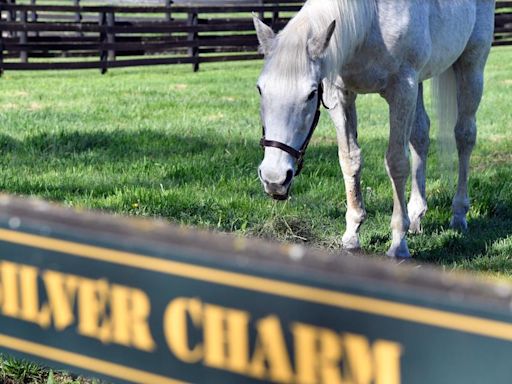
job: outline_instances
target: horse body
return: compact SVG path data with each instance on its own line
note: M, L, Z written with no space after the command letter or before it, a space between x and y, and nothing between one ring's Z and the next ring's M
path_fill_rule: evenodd
M388 102L390 109L390 139L385 163L394 191L394 207L391 225L393 237L388 256L409 257L405 236L408 230L419 231L421 220L427 209L425 190L426 159L429 141L429 120L423 104L423 81L436 76L440 102L446 103L450 97L455 100L453 108L444 108L441 118L455 117L453 122L459 155L459 185L454 200L452 225L463 229L467 227L465 216L469 208L467 189L469 158L476 139L475 115L482 96L484 68L492 40L494 16L494 0L309 0L298 14L278 36L256 18L255 25L266 61L258 83L262 96L261 112L267 138L297 149L308 134L320 94L318 85L323 83L324 99L337 130L340 164L343 172L347 196L347 228L342 240L346 248L359 248L359 229L366 216L360 186L361 153L357 139L357 114L355 102L358 93L378 93ZM260 167L260 177L267 192L273 196L286 195L291 185L290 170L294 169L294 159L278 148L265 148L265 157ZM409 174L409 149L411 154L412 183L411 198L407 207L405 198L405 184Z
M343 81L341 85L345 88L358 93L380 93L386 88L392 77L408 66L417 73L418 81L423 81L440 74L452 65L464 50L471 35L476 20L476 1L466 0L467 6L461 7L461 1L444 1L442 5L432 1L402 1L388 0L377 2L377 12L379 16L375 18L364 42L350 60L344 63L339 73ZM467 20L463 23L454 25L453 20ZM448 41L445 36L453 36ZM393 20L390 26L389 20Z

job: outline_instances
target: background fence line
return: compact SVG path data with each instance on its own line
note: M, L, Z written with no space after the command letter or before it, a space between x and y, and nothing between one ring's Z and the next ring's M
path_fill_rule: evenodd
M242 0L236 1L216 0L193 5L165 0L155 4L137 5L92 5L91 0L54 0L51 5L44 0L0 0L0 72L7 70L41 70L98 68L103 74L110 68L166 64L192 64L194 72L199 70L200 63L259 59L258 45L250 13L255 12L276 31L282 29L293 15L301 8L303 1L291 0ZM512 45L512 1L498 1L496 15L495 46Z

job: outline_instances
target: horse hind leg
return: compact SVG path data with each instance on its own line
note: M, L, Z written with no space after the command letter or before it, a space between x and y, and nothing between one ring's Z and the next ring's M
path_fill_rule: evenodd
M408 212L410 223L409 231L412 233L421 233L421 221L425 215L427 210L426 189L426 170L427 158L430 141L429 137L430 125L430 121L424 106L423 93L423 85L421 82L419 86L415 118L412 128L411 137L409 143L410 151L412 160L411 164L412 176L412 181L411 196L408 205Z
M459 112L455 129L455 135L459 160L458 181L457 190L452 202L452 208L453 214L450 225L452 228L463 231L467 230L467 223L466 216L470 207L470 203L468 191L468 184L470 164L470 159L476 140L477 133L476 114L483 92L483 70L479 68L468 68L461 64L454 66L457 80L458 98L458 108Z
M361 150L357 141L357 115L355 102L356 98L356 94L347 92L347 93L333 85L326 86L326 96L330 98L334 105L329 111L331 118L335 125L338 139L339 159L344 178L347 202L346 223L346 229L342 239L343 247L349 250L360 249L359 233L360 228L366 217L366 213L363 202L361 190L361 173L362 163Z
M470 202L468 192L468 183L470 164L470 159L476 140L477 133L476 114L482 98L484 82L484 69L490 48L490 42L493 34L485 31L479 34L477 30L464 53L453 66L456 78L458 107L458 116L455 128L455 135L459 159L458 182L456 194L452 202L452 208L453 214L450 225L454 229L467 231L467 223L466 216L470 207Z

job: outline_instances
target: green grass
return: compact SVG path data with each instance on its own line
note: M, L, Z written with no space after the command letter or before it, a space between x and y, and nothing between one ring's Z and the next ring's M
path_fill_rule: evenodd
M192 74L190 66L177 66L116 70L102 77L95 71L65 72L7 72L1 80L0 107L1 132L0 137L0 190L24 196L34 195L73 206L104 210L123 215L162 217L179 224L281 240L302 242L334 252L338 251L344 226L345 205L342 178L338 165L335 135L331 122L324 114L309 151L304 172L294 185L292 199L285 203L274 202L263 194L255 171L263 154L257 143L261 132L258 117L258 98L255 85L261 62L203 65L200 73ZM466 236L448 229L453 182L439 167L434 136L429 165L428 196L430 208L424 223L424 234L410 237L410 247L417 261L438 263L448 269L474 270L507 277L512 276L512 129L509 93L512 87L511 48L493 50L486 74L487 87L479 118L479 139L472 163L471 193L473 204L469 217L470 232ZM360 139L365 159L363 178L364 196L369 216L362 233L362 244L366 251L382 253L388 248L391 205L391 189L383 164L388 133L386 105L378 96L364 96L359 99ZM33 364L0 358L0 381L7 383L87 383L91 381L48 372Z
M7 72L1 80L0 109L1 191L23 195L34 195L73 206L105 210L125 215L165 218L174 223L290 241L305 241L310 245L336 251L344 228L345 203L342 179L338 164L334 128L325 113L308 152L304 173L294 184L292 199L285 203L272 202L263 193L255 171L263 154L258 146L260 130L257 93L254 85L261 66L260 62L203 65L201 73L192 73L189 65L115 70L102 77L95 71L63 72ZM428 197L430 209L424 222L424 234L410 237L410 247L416 260L440 264L449 268L477 270L510 276L512 272L512 130L509 93L512 87L511 48L493 50L486 73L487 87L479 117L479 139L472 163L471 192L473 205L469 217L470 232L467 236L447 229L454 186L449 177L443 176L437 161L435 137L431 149L428 182ZM364 196L369 216L362 233L362 244L366 251L383 253L389 245L389 223L392 203L390 185L383 164L388 132L386 103L376 95L359 98L360 139L365 159L363 175Z
M44 368L35 363L24 360L20 360L9 356L4 356L0 355L0 383L5 384L101 384L101 382L97 380L73 376L65 372L56 372Z

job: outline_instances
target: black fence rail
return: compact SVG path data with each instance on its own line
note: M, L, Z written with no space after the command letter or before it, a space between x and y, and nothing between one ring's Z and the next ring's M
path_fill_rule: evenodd
M148 65L190 63L198 71L200 62L228 61L257 59L261 57L257 50L257 42L250 12L256 12L277 30L281 29L293 14L300 9L302 1L266 1L237 4L211 5L204 4L195 6L168 3L163 5L127 6L112 6L82 5L75 0L73 5L63 5L30 4L0 3L2 18L0 22L1 39L0 70L26 70L99 68L104 74L108 68Z
M49 4L44 1L27 0L17 3L13 0L0 0L0 72L7 70L41 70L98 68L103 74L110 68L149 65L174 64L191 64L196 72L202 62L249 60L261 58L257 50L258 46L251 17L252 12L256 13L277 31L283 28L289 20L302 6L303 1L291 0L247 0L241 1L217 0L203 1L196 5L184 4L167 0L158 3L141 6L113 5L94 5L93 0L56 0ZM512 45L512 1L499 1L497 5L495 45Z
M495 26L495 37L493 45L495 46L512 45L512 1L498 1L496 5Z

